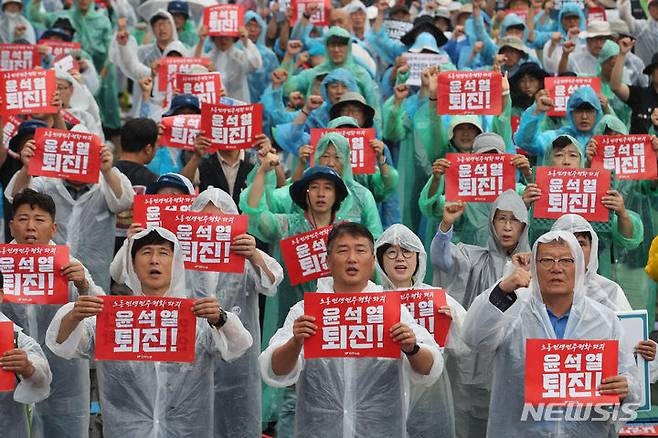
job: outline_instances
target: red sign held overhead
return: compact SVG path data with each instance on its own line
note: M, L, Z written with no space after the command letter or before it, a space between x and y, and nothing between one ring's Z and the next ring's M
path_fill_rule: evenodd
M35 133L35 154L29 161L28 173L33 176L42 176L58 178L93 184L98 182L100 166L100 139L96 135L85 133L45 128L38 128Z
M458 154L450 153L445 156L452 163L445 175L445 195L447 201L484 202L492 202L504 191L515 188L515 180L516 170L510 162L514 155L508 154Z
M141 224L145 228L162 226L162 212L187 212L195 199L195 195L179 195L159 194L151 195L139 194L134 196L133 222Z
M593 136L597 143L596 153L592 159L591 168L596 169L605 169L615 173L615 178L621 180L655 180L658 176L656 154L649 135L618 135L614 136Z
M262 134L262 104L258 104L239 106L209 105L202 105L201 114L201 124L204 135L210 139L212 148L218 150L224 150L247 149L253 146L256 136Z
M51 104L56 88L56 79L54 70L42 70L0 71L0 99L3 103L0 112L7 115L14 114L57 113L57 108Z
M200 130L201 119L201 115L195 114L178 115L162 118L161 122L164 127L164 132L159 138L159 143L164 146L179 148L190 151L194 151L194 142Z
M180 94L190 94L198 97L201 103L214 104L219 103L220 90L222 89L221 76L217 71L210 73L176 73L175 78L175 91Z
M103 296L103 311L96 318L96 338L95 359L101 360L146 361L193 362L195 355L196 333L196 317L192 311L193 299L138 296Z
M544 86L548 93L554 104L554 108L546 113L549 116L565 116L569 97L579 88L585 86L591 86L597 94L600 94L600 79L597 77L555 77L549 76L544 79Z
M207 27L209 36L219 36L238 37L240 28L244 26L244 9L241 5L229 4L223 4L207 7L204 11L203 24Z
M159 60L158 69L158 90L161 92L165 92L169 89L173 89L175 77L177 73L187 73L195 65L201 65L208 68L210 62L209 58L203 57L193 58L195 57L164 57Z
M4 301L13 303L28 304L64 304L69 301L68 288L68 280L61 274L61 269L69 263L69 247L60 245L34 245L0 244L0 269L4 282Z
M458 115L465 114L490 115L499 115L502 111L502 77L500 73L489 71L452 71L440 73L438 80L438 101L437 110L438 114Z
M597 6L593 7L587 7L587 26L588 28L593 21L608 21L605 8Z
M293 26L303 15L307 6L311 4L317 4L320 6L316 12L310 18L309 22L315 26L325 26L329 25L329 12L331 8L331 0L291 0L290 4L293 14L291 25Z
M535 183L542 189L542 197L534 203L533 218L557 219L564 214L570 213L579 214L589 221L598 222L607 222L609 218L609 211L603 204L601 199L610 188L611 175L609 171L604 170L537 167Z
M248 223L248 215L216 215L194 212L186 212L170 213L166 212L162 217L163 226L176 235L180 243L184 257L186 269L205 271L240 273L244 272L245 257L231 252L231 243L237 235L246 234Z
M19 70L30 70L38 66L40 66L41 62L37 46L30 44L13 44L0 44L0 70L4 71Z
M304 344L304 359L334 357L368 357L399 358L401 353L400 347L390 336L389 329L400 321L400 294L396 292L360 293L304 293L304 314L315 317L315 323L318 328L315 335L307 339Z
M610 405L619 404L618 395L601 395L597 390L603 379L617 375L618 365L618 340L566 340L544 339L526 339L525 391L525 403L535 406L543 404L557 404L564 405L571 403L594 405Z
M445 347L451 323L451 318L446 315L439 312L440 308L448 305L445 291L442 289L419 289L400 292L401 303L406 306L409 311L418 324L426 329L434 338L439 346Z
M46 46L50 48L52 56L57 57L64 54L71 54L75 51L79 51L81 48L80 42L72 42L53 40L45 40L41 39L37 44Z
M330 272L327 263L326 242L329 234L333 226L329 226L296 235L280 241L281 251L291 285L297 285L328 276Z
M7 351L10 351L16 348L14 341L14 324L10 321L0 321L0 356L4 355ZM4 370L0 367L0 392L12 391L15 389L16 381L16 374L12 372Z
M311 128L311 145L315 148L320 138L327 133L331 132L335 132L340 134L347 138L350 146L350 159L353 174L375 174L375 153L373 148L369 143L376 138L375 128L343 128L335 129Z
M10 115L3 120L4 123L2 129L3 138L3 142L2 146L6 149L8 149L10 140L15 136L18 131L18 126L24 121L18 117L14 115Z

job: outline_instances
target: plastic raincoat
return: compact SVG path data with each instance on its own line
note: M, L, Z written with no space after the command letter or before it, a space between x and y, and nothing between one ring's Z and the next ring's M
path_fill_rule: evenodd
M540 237L533 247L531 266L532 279L530 287L516 290L517 300L504 312L490 302L490 295L495 285L476 298L467 314L463 329L464 340L472 349L494 355L492 395L487 435L493 437L608 437L617 436L614 423L607 421L535 421L531 418L527 421L520 421L524 403L525 371L525 343L528 338L557 339L543 301L538 283L536 261L538 244L551 242L560 239L566 242L576 263L575 281L572 305L563 339L621 340L623 330L617 317L613 311L587 297L585 291L585 268L583 252L573 234L563 231L553 231ZM629 392L623 403L632 409L632 404L639 402L639 387L635 363L632 355L620 348L618 374L627 376Z
M68 245L72 256L84 261L95 283L105 291L109 291L110 285L109 267L114 253L114 243L108 236L109 230L114 230L116 225L116 214L131 207L134 195L131 183L118 169L113 168L112 172L121 179L122 194L118 199L101 174L98 184L90 185L87 191L74 200L62 179L45 177L31 177L29 187L37 191L51 196L58 207L55 220L58 226L55 243ZM5 197L13 203L13 190L16 179L15 174L5 190Z
M566 15L573 15L578 14L580 19L579 24L580 31L583 32L586 30L586 17L583 9L577 4L573 2L565 2L561 7L558 14L558 18L555 23L556 29L552 30L562 34L564 41L568 40L568 29L564 29L562 22L562 18ZM545 70L552 74L557 72L559 63L562 53L562 48L560 44L555 47L552 53L549 53L549 49L551 42L550 38L544 44L542 52L542 63Z
M257 42L255 44L260 54L262 62L262 66L257 70L249 73L248 78L249 91L251 98L251 102L259 102L266 88L271 82L271 74L279 65L278 59L274 53L265 43L267 24L258 13L250 10L245 13L244 20L245 25L254 19L260 25L261 29Z
M179 40L189 48L193 48L197 44L199 40L198 32L195 24L192 18L188 18L185 22L182 29L179 33Z
M31 22L22 15L21 12L13 13L0 12L0 43L14 43L17 39L25 40L30 44L36 44L36 37L35 30ZM19 37L15 37L15 29L20 25L25 26L25 32Z
M409 438L420 438L431 436L436 438L451 437L455 436L453 401L448 373L443 372L435 384L429 387L421 385L412 384L410 390L409 412L407 422L407 431ZM416 272L413 277L413 286L409 289L427 289L433 286L423 283L427 261L427 255L420 238L402 224L395 224L386 229L375 244L375 254L384 244L397 245L418 254L418 263ZM447 304L451 307L452 320L445 350L448 355L453 351L458 352L467 349L461 340L461 325L466 312L462 306L448 294L446 294ZM392 290L396 288L386 274L382 266L377 262L376 267L383 288ZM451 360L446 356L446 362Z
M610 58L617 55L619 52L619 46L614 42L608 39L601 50L598 60L597 75L600 79L601 94L608 98L608 105L615 115L627 125L630 126L631 112L631 108L614 93L610 87L610 83L606 81L601 74L601 65ZM624 83L628 83L630 82L624 78ZM625 69L623 73L627 73Z
M48 361L40 345L33 339L24 333L18 325L14 324L14 347L26 351L29 360L35 369L34 374L29 378L20 377L13 391L0 392L0 427L4 436L15 438L30 438L26 405L36 403L45 399L49 395L52 376ZM0 321L11 321L4 314L0 311Z
M188 283L195 297L216 296L222 307L237 315L254 340L252 345L243 356L233 362L215 361L214 385L215 405L223 407L215 410L214 421L214 436L218 438L252 438L261 436L261 384L258 365L258 357L260 353L259 293L271 297L277 292L277 287L283 278L283 269L272 257L257 249L267 264L268 268L275 276L275 282L271 281L268 275L249 261L245 262L245 270L242 274L187 271ZM228 194L217 188L209 188L198 196L191 207L191 211L200 211L210 202L227 214L238 214L238 210L233 200Z
M425 329L416 324L406 308L402 305L400 321L414 330L419 345L430 349L434 362L429 374L424 376L414 372L404 354L400 353L400 359L356 358L337 358L304 360L303 353L299 355L295 368L287 375L275 375L271 368L272 353L292 337L293 322L304 313L304 302L300 301L292 307L283 325L271 339L269 345L259 358L261 373L265 382L272 386L283 387L295 384L297 396L295 437L337 438L394 437L405 437L409 383L429 386L433 385L443 372L443 359L440 350L431 336ZM333 278L327 277L318 281L318 292L333 292ZM380 292L382 288L369 281L364 292Z
M650 276L653 281L658 281L658 236L652 240L650 249L647 264L645 268L647 274Z
M76 80L67 72L55 69L57 79L63 79L69 82L73 86L73 90L68 107L64 109L78 119L82 125L89 129L89 132L98 136L103 141L105 137L103 132L101 119L100 110L96 101L86 85L82 84Z
M221 329L212 328L205 319L197 318L195 359L193 363L127 361L97 361L100 401L103 419L103 435L109 438L135 436L162 438L212 436L214 408L213 399L213 360L236 360L252 345L252 338L235 314L228 312L228 319ZM93 357L95 345L96 317L91 317L83 320L64 343L56 342L62 318L74 308L72 302L59 309L48 329L46 343L55 354L67 359ZM127 246L129 255L135 240L142 238L153 230L174 244L170 286L165 296L186 298L185 275L182 251L176 237L165 229L155 227L136 234ZM141 291L141 284L134 271L132 258L126 258L127 285L134 291ZM232 403L230 399L223 403Z

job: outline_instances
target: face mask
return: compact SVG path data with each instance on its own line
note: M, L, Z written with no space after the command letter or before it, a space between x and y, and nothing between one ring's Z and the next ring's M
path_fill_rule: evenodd
M20 12L6 12L3 14L9 18L15 19L17 18L21 15Z

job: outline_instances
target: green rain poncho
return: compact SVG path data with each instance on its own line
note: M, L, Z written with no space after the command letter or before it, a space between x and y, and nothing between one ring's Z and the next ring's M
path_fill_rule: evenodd
M184 43L187 47L192 48L198 43L199 39L198 32L192 20L188 18L185 22L182 29L178 33L179 40Z
M613 111L615 116L628 126L630 126L631 111L630 107L617 96L612 90L608 81L607 82L601 73L601 65L609 59L616 56L619 52L619 47L614 41L607 40L601 50L598 60L597 75L600 78L601 94L607 97L608 101L608 105Z

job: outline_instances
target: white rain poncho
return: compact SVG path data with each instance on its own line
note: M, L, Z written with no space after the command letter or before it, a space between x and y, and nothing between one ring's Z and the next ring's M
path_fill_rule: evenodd
M257 46L247 38L247 43L241 49L235 44L225 51L218 50L214 44L210 52L206 56L214 63L216 70L221 73L222 81L222 86L227 96L245 102L250 102L251 100L248 83L248 75L257 71L262 68L263 64L261 56Z
M489 240L487 248L460 243L456 244L451 243L451 230L444 234L439 230L433 240L431 247L432 261L435 268L435 276L440 279L438 285L444 288L467 309L478 295L492 286L502 277L507 263L511 261L511 256L516 253L529 251L528 236L528 212L521 198L511 189L500 195L493 203L489 215ZM451 382L455 407L455 420L460 436L476 437L484 433L489 403L492 372L491 366L492 354L479 351L458 355L458 359L447 361L447 368ZM494 226L493 220L497 210L511 211L515 218L525 224L517 245L512 254L508 254L500 245Z
M36 403L47 398L49 394L52 377L48 362L40 345L33 339L25 334L18 325L14 324L14 347L26 351L29 360L35 369L34 374L29 378L20 378L13 391L0 392L0 426L3 436L14 438L29 438L29 429L25 406L27 404ZM0 311L0 321L11 321L4 314Z
M89 374L89 361L85 359L64 360L46 348L46 330L61 305L30 304L28 305L4 302L0 306L4 314L22 328L27 336L35 340L41 347L49 364L52 375L49 397L38 401L33 409L32 428L34 437L58 437L81 436L87 433L89 425L90 387ZM99 296L104 294L103 290L95 284L85 267L85 278L89 284L88 295ZM78 292L73 283L69 282L68 288L69 302L77 300ZM80 262L71 256L70 262ZM51 240L49 245L56 245ZM18 244L15 240L10 244Z
M455 430L453 404L450 382L447 372L443 372L435 384L429 387L421 385L412 384L410 390L409 412L407 422L407 431L409 438L419 438L431 436L435 438L455 437ZM427 255L420 238L405 226L401 224L394 224L384 231L375 244L375 253L385 244L396 245L418 254L418 262L417 269L413 277L413 285L410 289L428 289L433 287L422 282L425 276ZM467 348L461 340L460 329L467 311L450 295L446 294L447 302L451 310L453 320L450 327L445 351L449 356L453 350L464 352ZM376 268L383 287L387 289L395 289L394 285L385 272L381 265L377 263Z
M57 79L63 79L70 83L73 87L73 91L68 106L65 110L77 118L81 124L87 127L91 133L100 137L101 141L104 141L104 135L99 108L93 95L85 85L81 84L67 72L55 69Z
M530 287L516 290L517 300L504 312L490 302L490 294L495 285L476 298L467 314L463 329L463 340L474 350L491 352L494 356L494 372L487 435L491 437L525 438L530 437L608 437L617 436L614 423L599 421L534 421L531 416L527 421L520 421L524 403L525 347L526 339L556 339L538 284L536 260L538 244L553 242L560 239L567 244L575 261L575 281L573 299L563 339L621 340L623 328L613 311L587 297L585 291L585 272L584 255L574 235L565 231L552 231L541 236L535 243L532 250L531 269L532 280ZM618 374L627 376L629 393L623 403L631 407L639 401L639 388L633 355L620 349L619 354Z
M79 260L83 260L95 283L105 291L110 290L110 277L109 268L114 252L114 242L108 238L109 230L114 230L116 225L116 214L131 207L133 202L134 194L130 180L116 168L111 171L121 179L122 197L117 197L102 175L99 175L99 183L91 185L87 191L74 200L65 185L65 181L59 178L39 177L30 178L29 187L52 197L57 209L55 221L58 226L55 243L69 245L71 255ZM9 202L13 202L13 190L17 175L13 176L4 193Z
M13 13L0 12L0 43L13 43L17 40L25 40L30 44L36 44L36 37L34 28L32 24L21 12ZM18 37L15 36L15 30L20 25L24 25L26 29L22 35Z
M196 333L195 359L193 363L125 361L97 361L101 413L103 417L103 435L107 438L143 437L160 438L203 437L210 436L213 426L212 418L215 411L213 403L213 361L218 360L236 360L252 345L252 338L235 315L229 312L226 324L220 329L212 328L204 318L197 318ZM62 318L74 308L72 302L59 309L48 330L46 344L55 354L67 359L77 357L93 357L95 344L96 318L92 317L83 320L64 343L56 342ZM164 296L186 298L187 294L183 257L179 243L173 233L157 226L136 234L130 241L128 255L135 241L155 230L161 236L174 244L170 286ZM127 258L127 285L134 291L141 291L141 284L134 271L132 259Z
M295 384L297 399L295 419L295 437L334 438L405 437L410 383L429 386L435 383L443 371L443 359L439 348L430 334L414 322L406 307L402 306L400 320L414 331L418 344L432 351L434 362L429 375L421 375L413 371L405 355L401 351L399 359L359 358L334 358L305 360L302 351L293 370L287 375L275 375L271 367L272 353L293 337L293 325L295 320L304 314L304 304L302 300L291 308L283 327L279 329L271 339L268 347L259 358L260 370L266 384L276 387L285 387ZM318 292L333 292L333 278L318 279ZM381 287L369 281L364 292L382 292Z
M277 292L277 287L283 278L283 269L276 260L256 248L263 258L268 268L276 276L273 283L265 272L246 260L244 273L231 273L187 271L188 284L195 297L216 296L222 307L238 316L254 340L253 345L242 357L230 363L215 361L215 405L222 405L222 409L216 409L214 417L214 436L218 438L248 438L260 436L262 431L261 420L261 383L258 365L258 357L260 353L259 293L270 296ZM220 189L211 187L200 194L191 207L191 211L201 211L208 203L212 203L225 214L238 214L237 207L230 195Z

